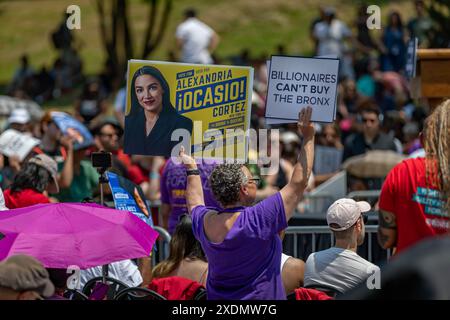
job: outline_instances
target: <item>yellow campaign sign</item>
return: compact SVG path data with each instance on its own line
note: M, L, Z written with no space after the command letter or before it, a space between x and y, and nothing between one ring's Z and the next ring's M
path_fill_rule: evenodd
M131 154L170 156L178 154L179 147L183 145L191 150L193 156L197 157L246 161L248 145L248 131L250 122L253 69L249 67L189 64L152 61L130 60L128 64L126 117L125 118L125 135L124 148L126 153Z

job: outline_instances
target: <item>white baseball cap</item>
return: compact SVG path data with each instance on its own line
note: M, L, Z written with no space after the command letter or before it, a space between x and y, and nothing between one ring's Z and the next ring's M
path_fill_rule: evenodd
M16 109L14 109L11 113L8 119L8 123L10 124L14 123L21 124L25 124L29 122L30 122L31 118L29 113L26 109L20 108Z
M369 203L365 201L360 201L356 202L355 200L346 198L341 199L337 200L328 208L327 213L327 222L331 230L336 231L342 231L346 230L355 224L360 217L363 212L368 212L371 208ZM337 227L333 226L331 225L337 225Z
M293 143L300 143L300 139L298 135L293 132L289 131L285 131L287 132L283 132L280 136L280 140L284 143L286 144Z

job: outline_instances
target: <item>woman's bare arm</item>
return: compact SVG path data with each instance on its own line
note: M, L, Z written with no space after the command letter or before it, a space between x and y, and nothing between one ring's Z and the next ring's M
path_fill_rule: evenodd
M293 173L291 178L287 185L280 191L282 197L286 215L286 219L289 220L292 216L295 208L302 197L307 184L312 170L314 158L314 137L315 131L313 126L310 121L312 112L312 107L308 107L300 112L298 126L299 133L303 136L303 141L300 153L297 162L294 167Z
M196 206L205 205L204 201L202 185L200 175L187 175L186 198L187 208L190 215L192 211ZM194 159L190 156L186 154L182 146L179 154L182 162L185 166L187 170L193 170L198 169Z

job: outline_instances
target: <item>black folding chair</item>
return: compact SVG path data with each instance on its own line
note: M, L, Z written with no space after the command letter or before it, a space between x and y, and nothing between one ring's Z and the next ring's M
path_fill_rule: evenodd
M296 300L296 294L297 293L293 292L289 294L288 294L286 298L288 299L286 300Z
M200 288L194 297L193 300L207 300L207 294L206 289L202 288Z
M115 296L114 300L167 300L165 297L152 290L146 288L138 287L134 287L130 288L127 288L121 291Z
M106 285L108 285L108 290L106 296L108 301L109 300L113 300L116 295L121 291L127 288L129 288L129 286L124 283L123 282L116 279L110 277L106 277L105 279L106 281ZM82 290L82 293L89 297L92 293L97 283L102 283L103 281L103 277L95 277L88 281L85 285Z

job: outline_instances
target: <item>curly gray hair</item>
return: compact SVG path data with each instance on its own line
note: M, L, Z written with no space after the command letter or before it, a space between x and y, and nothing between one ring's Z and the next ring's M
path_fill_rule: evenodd
M242 170L243 164L221 164L216 167L211 174L209 181L214 196L217 201L223 206L229 205L237 202L239 198L240 187L248 182L248 178L247 177Z

